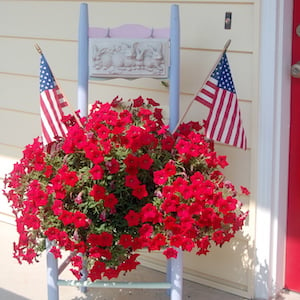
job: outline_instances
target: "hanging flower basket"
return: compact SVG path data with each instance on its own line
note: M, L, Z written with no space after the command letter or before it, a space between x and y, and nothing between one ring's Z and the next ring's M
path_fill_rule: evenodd
M195 122L180 125L174 134L170 133L162 118L162 110L154 100L139 98L125 103L117 98L110 103L95 102L87 118L81 118L82 127L69 116L65 120L69 130L66 138L58 139L49 155L38 137L24 149L22 159L14 165L13 171L6 177L4 193L10 202L15 215L19 240L14 245L14 256L19 262L26 261L30 263L36 261L45 248L46 238L52 243L51 251L57 258L61 257L61 250L71 251L74 255L71 260L73 273L79 280L84 258L89 277L93 281L97 279L118 277L120 273L135 269L139 263L137 259L139 249L162 250L167 259L177 256L176 247L188 252L195 248L197 255L208 253L212 244L220 246L234 237L242 227L247 214L242 212L237 190L224 176L220 170L227 165L226 157L217 155L213 148L212 142L206 140L200 124ZM248 194L247 188L241 187L241 194Z

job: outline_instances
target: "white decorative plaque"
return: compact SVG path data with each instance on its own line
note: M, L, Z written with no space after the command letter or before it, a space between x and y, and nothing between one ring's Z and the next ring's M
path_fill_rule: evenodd
M169 58L169 39L156 39L152 38L144 39L131 39L99 38L90 38L89 51L89 76L93 77L128 78L139 78L143 77L160 78L168 78Z

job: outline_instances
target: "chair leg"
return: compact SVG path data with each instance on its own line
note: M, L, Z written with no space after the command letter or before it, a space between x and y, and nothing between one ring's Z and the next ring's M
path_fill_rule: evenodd
M51 247L51 243L47 240L46 242L47 252L47 280L48 296L48 300L59 300L58 279L58 265L57 260L54 256L50 251Z
M176 248L177 252L177 257L176 259L172 258L169 260L171 260L170 265L170 281L171 285L170 294L170 300L182 300L183 280L183 267L182 250L178 248Z

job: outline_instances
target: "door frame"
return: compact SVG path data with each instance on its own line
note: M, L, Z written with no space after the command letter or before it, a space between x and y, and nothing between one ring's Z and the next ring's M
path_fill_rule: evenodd
M290 74L291 62L292 30L293 0L261 0L259 9L260 11L259 66L258 122L257 169L257 187L255 253L254 289L255 299L268 299L284 287L285 267L285 253L286 225L288 190L289 131L290 123L290 87L291 79Z

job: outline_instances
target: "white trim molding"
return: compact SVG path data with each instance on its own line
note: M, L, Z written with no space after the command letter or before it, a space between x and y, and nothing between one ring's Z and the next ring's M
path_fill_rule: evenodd
M255 299L269 299L284 287L285 261L285 248L288 178L289 142L290 110L290 79L292 32L293 0L262 0L260 10L261 33L260 40L259 98L258 117L258 168L257 185L256 238L255 289Z

